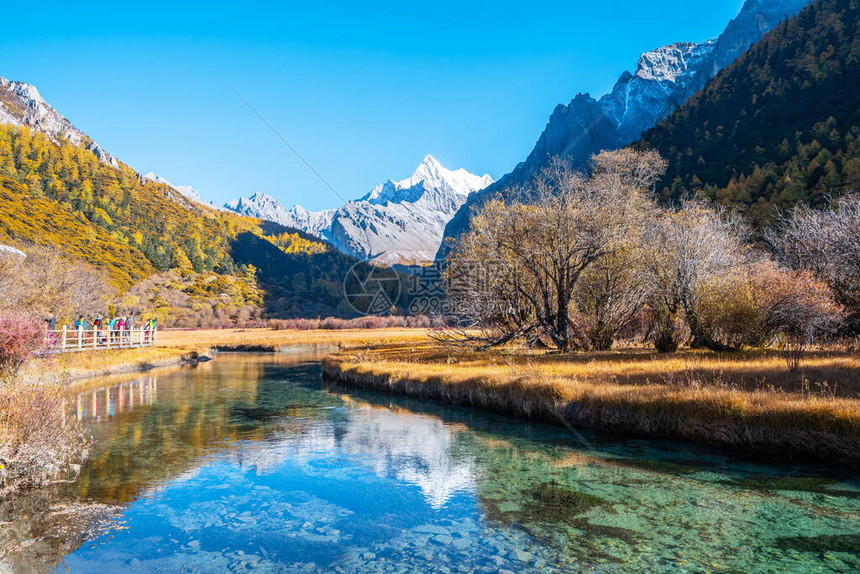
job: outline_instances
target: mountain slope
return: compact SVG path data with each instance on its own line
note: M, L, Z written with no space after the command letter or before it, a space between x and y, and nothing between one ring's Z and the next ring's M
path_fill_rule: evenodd
M118 161L103 149L87 135L78 129L61 114L45 101L35 86L21 82L12 81L0 76L0 124L24 126L47 135L55 144L65 140L75 145L85 147L103 162L114 167L118 167Z
M860 188L860 41L860 7L855 0L818 0L797 16L779 26L664 122L643 136L642 145L654 147L671 161L662 191L667 200L697 193L747 211L755 224L762 225L775 216L778 208L788 208L799 202L824 203L829 197Z
M488 186L493 182L489 175L478 176L463 170L448 170L429 154L410 177L400 181L388 180L360 199L349 202L338 209L310 213L299 205L287 211L275 198L258 192L248 198L242 198L226 204L227 208L242 214L270 220L288 226L298 228L330 242L343 253L379 264L411 263L432 261L440 244L445 225L471 194Z
M233 213L210 209L177 193L177 188L164 181L153 182L113 157L110 162L95 152L90 139L39 98L33 90L21 88L39 108L37 114L17 99L10 104L8 82L0 91L4 98L0 120L0 242L26 250L29 243L52 246L103 271L122 297L116 305L125 312L155 314L167 325L197 326L258 318L263 308L273 316L356 315L343 305L342 280L356 260L336 252L331 246L297 231ZM255 267L263 257L246 249L248 244L262 245L270 270L258 272ZM262 307L256 289L262 287Z
M577 169L586 167L591 156L599 151L620 148L635 142L645 131L654 126L703 87L708 80L733 61L772 28L804 7L811 0L747 0L738 16L730 22L719 38L698 44L680 43L663 47L641 55L635 74L624 72L610 93L597 100L588 94L578 94L567 106L559 105L554 111L544 131L527 159L495 184L469 198L446 227L445 238L455 238L468 229L470 215L490 197L528 179L544 167L553 156L562 155ZM448 248L444 241L437 257L443 257Z
M68 255L88 262L108 271L116 286L127 287L155 272L153 265L139 250L123 243L99 226L91 225L80 213L58 201L45 197L35 197L27 186L0 175L0 242L15 242L22 246L21 242L31 242L44 245L61 245Z

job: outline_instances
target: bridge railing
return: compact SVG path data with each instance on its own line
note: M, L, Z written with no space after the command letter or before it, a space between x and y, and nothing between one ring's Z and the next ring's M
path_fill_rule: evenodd
M63 352L143 347L155 345L157 329L145 326L128 329L115 330L103 329L71 329L64 327L59 330L48 330L46 337L46 350L50 352Z

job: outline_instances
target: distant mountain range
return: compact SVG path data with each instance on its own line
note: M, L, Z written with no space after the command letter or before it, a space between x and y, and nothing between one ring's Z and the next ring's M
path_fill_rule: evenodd
M461 169L454 171L445 168L434 158L428 154L410 177L399 181L389 180L375 187L370 193L339 208L315 212L310 212L298 205L288 210L273 197L258 192L248 198L241 198L228 203L224 206L241 214L268 220L302 230L329 242L343 253L379 264L422 263L432 261L439 247L446 224L472 193L482 190L494 182L489 175L478 176Z
M576 169L585 167L591 156L599 151L619 149L637 141L645 131L653 127L705 86L708 80L734 61L780 22L798 13L811 0L747 0L738 15L718 38L701 43L676 43L641 55L635 74L624 72L611 92L596 100L590 94L579 94L567 105L559 105L552 114L547 125L527 159L493 185L471 196L450 221L445 230L445 238L456 238L468 229L470 215L488 199L533 176L554 156L564 156ZM448 242L442 244L438 257L447 253Z

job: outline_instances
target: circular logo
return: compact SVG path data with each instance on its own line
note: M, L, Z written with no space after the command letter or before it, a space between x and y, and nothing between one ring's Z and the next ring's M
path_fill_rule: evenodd
M346 300L352 309L362 315L387 315L396 304L400 296L401 285L399 276L393 269L377 267L364 262L358 262L349 269L343 281L343 292Z

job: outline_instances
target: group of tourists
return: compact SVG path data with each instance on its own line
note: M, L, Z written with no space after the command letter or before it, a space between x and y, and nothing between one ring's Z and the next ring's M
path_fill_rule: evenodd
M157 329L157 319L151 319L144 321L142 325L138 325L136 319L132 316L105 318L99 315L90 323L84 315L80 315L74 323L74 330L80 332L93 331L98 343L107 343L130 342L130 333L136 328L143 329L143 342L149 342L153 332Z

